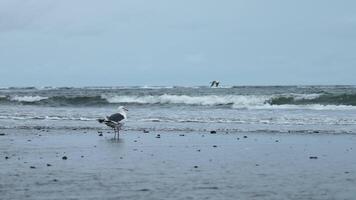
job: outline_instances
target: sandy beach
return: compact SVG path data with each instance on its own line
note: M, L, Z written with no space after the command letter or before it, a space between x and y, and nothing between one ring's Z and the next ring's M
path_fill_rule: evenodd
M112 134L104 131L101 137L97 131L74 130L70 131L60 130L36 130L6 129L0 131L4 135L0 135L0 193L1 199L121 199L355 199L356 161L355 157L356 135L296 134L232 134L220 133L214 134L197 132L175 133L154 132L146 133L125 131L119 141L112 140Z

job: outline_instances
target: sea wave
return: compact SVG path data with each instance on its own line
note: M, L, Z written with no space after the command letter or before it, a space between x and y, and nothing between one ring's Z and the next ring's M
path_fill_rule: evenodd
M142 104L174 104L197 105L208 106L223 105L231 105L235 104L248 105L263 105L268 98L267 96L257 96L253 95L249 96L239 95L226 95L222 96L214 95L199 96L177 95L171 95L165 94L163 95L155 96L151 95L143 96L114 96L110 97L106 96L102 96L110 103L124 103L131 104L129 103Z
M185 95L164 94L160 95L124 95L108 94L89 96L84 95L80 96L71 95L65 96L41 96L37 95L33 96L22 96L18 95L14 96L0 96L0 104L9 104L14 103L26 105L62 106L94 106L118 104L127 105L174 105L201 106L223 106L238 109L303 109L326 110L340 110L356 109L356 94L318 94L299 94L289 93L291 94L267 95L195 95L197 96Z
M35 102L43 100L48 99L48 97L36 96L14 96L10 98L11 101L26 102Z
M309 94L305 95L301 95L299 98L295 96L291 95L282 95L274 97L268 100L267 103L271 104L272 105L284 105L288 104L293 105L308 105L312 104L329 105L341 105L356 106L356 94Z
M97 119L95 118L82 117L64 116L41 116L23 115L0 115L0 119L15 120L39 120L60 121L94 121Z

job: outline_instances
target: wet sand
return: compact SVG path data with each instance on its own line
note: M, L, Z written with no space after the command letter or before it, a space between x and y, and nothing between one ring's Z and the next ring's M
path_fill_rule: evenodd
M95 131L72 130L74 131L52 130L48 132L39 130L20 130L10 129L0 131L6 135L0 135L0 195L2 200L15 199L150 199L288 199L354 199L356 195L356 135L340 135L312 134L308 135L249 133L245 139L244 134L204 133L125 132L119 141L112 140L112 134L104 132L102 137Z

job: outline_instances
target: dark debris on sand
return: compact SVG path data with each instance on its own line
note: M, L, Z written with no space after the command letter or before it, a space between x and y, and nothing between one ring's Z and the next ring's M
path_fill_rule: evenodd
M139 191L146 192L151 190L149 189L146 188L138 190Z
M67 160L68 159L67 156L63 156L62 158L63 160Z

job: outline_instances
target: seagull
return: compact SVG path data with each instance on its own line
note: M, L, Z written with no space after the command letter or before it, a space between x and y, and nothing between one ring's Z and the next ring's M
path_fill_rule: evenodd
M119 132L123 124L122 121L126 119L127 119L127 114L125 113L129 110L123 106L119 106L118 109L117 113L111 114L113 115L108 116L103 119L100 119L96 120L100 123L103 123L110 127L114 129L114 134L115 132L114 138L116 138L116 132L119 140Z
M211 82L209 83L211 83L210 87L214 87L212 86L218 87L220 82L215 80Z

